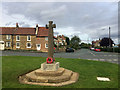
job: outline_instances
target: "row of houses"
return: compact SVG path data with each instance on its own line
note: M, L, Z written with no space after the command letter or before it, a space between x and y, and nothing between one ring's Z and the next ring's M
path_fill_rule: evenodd
M48 52L48 29L47 29L44 27L39 27L37 23L36 27L19 27L18 23L16 23L16 27L0 27L0 50L8 49L13 50L37 50L43 52ZM63 44L64 41L66 44L66 40L63 34L62 36L61 36L59 36L55 37L54 35L54 43L58 46L60 45L58 44Z

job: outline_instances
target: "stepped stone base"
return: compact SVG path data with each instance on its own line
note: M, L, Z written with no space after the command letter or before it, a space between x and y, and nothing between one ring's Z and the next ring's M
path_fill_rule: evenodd
M79 74L70 70L63 68L59 67L61 68L57 68L57 70L52 69L50 72L50 70L46 70L40 69L42 68L33 71L24 75L20 76L19 75L19 79L20 83L27 84L39 85L46 86L61 86L70 84L74 83L78 80Z

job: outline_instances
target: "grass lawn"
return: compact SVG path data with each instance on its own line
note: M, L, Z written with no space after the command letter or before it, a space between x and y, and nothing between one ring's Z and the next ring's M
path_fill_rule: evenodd
M79 80L75 83L73 84L60 87L54 87L57 88L117 88L118 86L118 65L116 64L106 62L94 61L79 59L70 59L60 58L56 58L56 62L60 62L60 66L73 71L76 72L78 72L80 76L79 75ZM47 59L43 57L39 57L21 56L3 56L2 59L2 87L5 88L54 88L50 86L42 86L34 85L20 84L18 80L18 76L25 73L35 69L40 68L41 63L45 62L46 60ZM107 82L97 81L96 77L98 76L111 78L110 79L112 80L109 82Z

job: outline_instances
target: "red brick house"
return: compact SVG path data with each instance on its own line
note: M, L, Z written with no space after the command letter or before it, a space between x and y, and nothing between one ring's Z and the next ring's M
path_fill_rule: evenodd
M48 50L48 29L47 29L44 27L39 27L37 24L36 27L19 27L18 23L16 23L16 27L0 27L0 50L8 49L15 50L37 50L43 52L47 52Z
M59 36L57 36L59 46L60 45L67 45L66 39L64 35L61 36L60 34Z

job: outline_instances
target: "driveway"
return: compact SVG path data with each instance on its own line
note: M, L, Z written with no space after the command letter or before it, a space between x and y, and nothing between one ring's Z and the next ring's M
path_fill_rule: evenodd
M82 50L78 50L73 53L59 52L61 53L54 53L54 57L65 58L72 58L85 59L92 60L101 61L105 61L114 63L120 63L120 62L118 62L118 53L106 52L99 52L91 51L87 49L80 49ZM43 53L33 52L25 52L11 51L2 51L2 55L0 51L0 54L2 56L28 56L43 57L47 57L47 53Z

